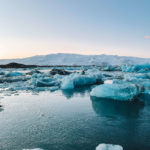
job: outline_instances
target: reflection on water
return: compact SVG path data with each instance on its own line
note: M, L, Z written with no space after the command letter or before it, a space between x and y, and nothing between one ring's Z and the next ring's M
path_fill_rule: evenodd
M109 135L105 141L109 141L111 143L115 143L116 141L121 145L123 146L125 150L139 150L143 149L145 150L149 150L150 147L148 138L149 139L150 139L149 134L150 130L148 126L150 125L150 123L147 119L148 115L150 118L150 113L148 113L147 108L149 111L149 106L148 108L140 102L124 102L112 100L101 98L91 97L91 100L93 109L97 115L102 119L100 120L104 122L101 124L107 128L105 132L106 135ZM144 100L145 102L147 97L140 97ZM102 140L104 138L105 140L105 137L101 136ZM104 117L103 119L101 118Z
M84 94L88 94L88 96L91 90L91 86L81 86L83 87L79 87L71 90L62 90L62 94L68 99L72 98L73 97L78 94L83 97L86 95Z
M124 150L150 150L150 134L150 105L145 105L136 102L132 103L123 102L99 98L92 97L91 98L89 94L91 89L90 87L84 87L80 88L77 88L73 90L69 90L57 91L53 93L47 92L41 92L37 95L33 95L28 93L16 96L5 97L1 102L5 109L0 114L0 149L5 150L20 150L24 148L29 148L39 147L45 150L95 150L95 147L100 143L107 143L118 144L123 146ZM140 97L149 102L148 95Z
M135 116L135 118L139 116L139 113L142 108L143 110L144 105L141 103L135 102L131 103L133 102L124 102L112 100L107 99L103 98L101 98L91 97L91 100L93 109L98 115L103 116L117 116L117 117L121 116L129 118L134 118Z
M2 106L0 104L0 112L4 110Z
M0 101L0 112L3 111L3 107ZM1 100L3 98L1 97L0 97Z
M144 94L142 94L139 98L140 101L144 101L145 106L146 105L150 105L150 94L146 93Z

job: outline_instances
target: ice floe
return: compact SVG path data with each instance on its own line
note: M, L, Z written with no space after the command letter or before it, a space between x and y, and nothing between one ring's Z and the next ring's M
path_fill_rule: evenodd
M136 85L129 83L120 84L114 83L116 84L104 84L97 86L94 88L92 90L90 94L92 96L103 98L105 98L117 100L125 100L123 101L129 100L131 101L132 100L139 94L138 87L137 89Z
M99 144L96 148L96 150L123 150L123 147L119 145L105 144Z
M24 74L20 72L10 72L4 75L7 77L10 77L23 76Z
M78 68L68 67L64 67L60 68L54 67L55 68L45 70L42 68L33 69L29 68L24 70L10 69L0 69L0 93L11 95L12 94L16 94L20 91L40 92L41 91L50 91L52 92L58 90L74 90L77 88L81 88L95 85L94 86L91 92L91 96L93 96L105 98L109 98L119 100L132 100L142 93L149 93L146 91L150 91L150 73L146 71L146 72L139 73L139 70L144 67L147 71L150 65L139 65L135 66L131 66L122 66L122 70L125 72L119 71L120 66L105 66L101 67L95 66L89 67L85 66Z

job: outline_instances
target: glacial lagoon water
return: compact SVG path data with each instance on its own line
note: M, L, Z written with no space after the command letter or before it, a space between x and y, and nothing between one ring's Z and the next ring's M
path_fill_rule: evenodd
M0 104L3 106L0 110L0 150L17 150L39 148L46 150L95 150L96 146L101 143L119 144L123 146L124 150L150 150L150 101L149 103L150 96L146 94L143 98L147 102L143 103L132 103L109 100L90 97L89 93L91 89L89 88L77 88L79 89L63 91L59 90L54 92L26 93L21 92L17 95L6 96L2 99L0 99Z

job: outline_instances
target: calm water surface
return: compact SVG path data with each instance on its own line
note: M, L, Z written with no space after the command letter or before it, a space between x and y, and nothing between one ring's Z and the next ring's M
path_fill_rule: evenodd
M137 103L135 104L119 102L109 100L90 98L89 93L89 89L78 89L74 91L57 91L53 93L47 92L42 92L37 95L29 93L22 93L17 96L9 96L2 99L0 101L3 107L0 111L0 150L21 150L25 148L30 148L30 149L39 147L45 150L95 150L95 147L100 143L106 143L119 144L123 146L125 150L150 150L150 99L149 95L145 96L145 105Z

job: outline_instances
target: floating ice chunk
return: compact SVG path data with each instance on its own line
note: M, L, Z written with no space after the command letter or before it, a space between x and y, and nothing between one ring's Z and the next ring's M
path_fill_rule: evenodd
M94 76L82 75L76 75L74 78L74 84L75 86L88 85L95 84L96 82L96 78L92 77Z
M120 71L122 69L118 66L117 66L105 65L107 66L102 66L101 69L103 71Z
M4 76L9 77L13 77L20 76L24 76L24 74L20 72L10 72L8 73Z
M39 87L43 87L56 86L60 84L59 81L58 81L53 78L43 78L36 80L36 86Z
M108 98L116 100L133 100L139 93L138 88L133 84L128 83L124 83L122 84L105 84L97 86L94 88L92 90L90 94L92 96L103 98Z
M38 78L45 77L45 75L44 74L34 73L33 75L32 73L32 78Z
M145 93L146 94L150 94L150 90L145 90L144 94Z
M128 81L140 79L148 79L150 77L146 74L142 74L141 73L137 74L125 74L124 76L124 80Z
M121 70L122 68L122 72L133 72L134 68L134 66L122 65Z
M143 64L139 65L124 65L121 67L123 72L132 72L145 73L150 72L150 64Z
M44 74L43 75L38 77L36 75L38 74L34 74L32 77L31 84L32 84L36 87L47 87L56 86L60 85L60 81L55 78L43 76Z
M59 74L54 75L53 77L56 79L61 79L65 77L63 75L59 75ZM66 77L66 76L65 76Z
M113 82L113 80L106 80L105 79L104 84L112 84Z
M95 68L91 68L93 69L89 69L85 72L87 72L87 74L94 74L92 73L96 74L94 73L100 73L99 69Z
M77 73L73 74L72 74L62 79L62 81L61 88L64 89L74 89L74 87L89 85L98 84L103 83L102 79L102 75L98 74L86 75L75 74Z
M59 84L57 81L43 82L45 81L37 80L36 86L39 87L44 87L55 86Z
M35 69L31 70L31 71L26 73L27 75L40 74L42 73L38 70L36 69Z
M61 86L61 89L65 90L68 89L74 89L74 85L72 77L72 75L68 76L64 78L63 78Z
M5 75L5 72L0 72L0 76L1 74L2 76Z
M148 75L146 74L138 74L140 75L136 74L127 74L129 75L125 75L125 79L122 81L127 82L129 82L134 84L139 87L139 90L140 88L142 93L145 89L146 90L150 89L150 80ZM119 82L117 80L114 82Z
M123 147L119 145L105 144L99 144L96 148L96 150L123 150Z
M8 82L9 83L21 81L26 81L30 79L30 77L26 76L18 76L16 77L0 77L0 83L3 83Z
M59 87L57 86L52 86L54 87L50 87L50 91L53 92L59 89Z

